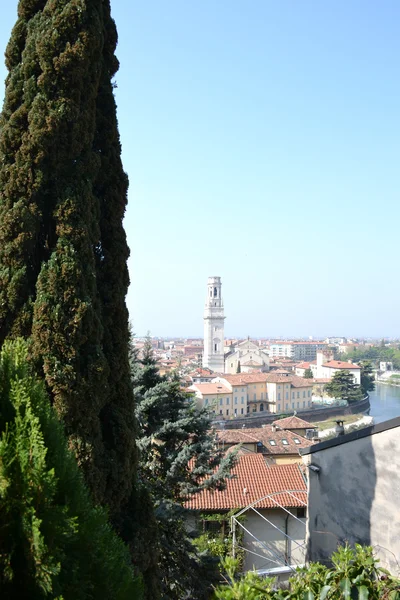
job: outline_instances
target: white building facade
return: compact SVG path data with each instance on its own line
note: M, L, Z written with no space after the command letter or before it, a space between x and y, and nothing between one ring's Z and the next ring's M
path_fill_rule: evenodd
M208 368L215 372L224 373L224 310L221 289L221 278L216 276L208 278L207 289L207 295L204 313L204 338L203 367Z
M316 358L317 351L326 348L327 345L323 342L312 341L294 342L283 341L283 342L270 343L269 357L275 357L282 358L284 357L296 360L310 361Z

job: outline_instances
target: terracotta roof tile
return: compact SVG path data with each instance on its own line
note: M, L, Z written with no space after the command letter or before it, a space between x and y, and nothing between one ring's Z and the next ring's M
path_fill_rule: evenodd
M232 385L238 385L252 383L257 383L266 382L268 375L268 373L256 372L256 371L251 373L225 374L220 376Z
M232 472L234 477L228 480L225 491L203 491L192 496L186 504L187 508L194 510L228 510L244 507L270 494L281 492L274 497L275 501L287 507L303 506L307 501L306 485L298 464L268 466L261 454L245 454L240 456L237 463ZM271 498L266 498L257 504L257 508L276 508L276 505ZM294 497L284 492L289 490L300 490Z
M273 422L273 425L276 425L283 429L303 429L307 428L314 429L316 426L300 418L295 415L294 416L283 418L284 419L279 419Z
M200 393L204 395L211 394L231 394L232 392L226 387L220 383L210 382L212 383L200 383L194 384L189 388L192 390L202 392Z
M327 367L339 369L347 369L345 370L352 369L360 369L360 366L352 363L335 360L334 360L326 362L321 366L326 367Z
M265 427L259 428L232 429L220 430L217 433L217 440L219 444L235 445L240 443L245 444L261 444L260 453L266 456L275 455L299 455L299 449L311 446L312 442L297 434L287 430L281 430L273 428L271 424ZM296 443L295 439L299 440Z

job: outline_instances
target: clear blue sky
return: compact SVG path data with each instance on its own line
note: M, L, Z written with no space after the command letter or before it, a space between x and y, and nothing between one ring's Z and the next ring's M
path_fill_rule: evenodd
M140 335L149 330L155 335L202 335L202 315L208 275L222 276L226 317L226 335L279 336L336 335L400 336L399 302L400 144L400 3L396 0L300 0L196 0L113 0L112 7L119 31L117 97L124 166L130 177L129 206L125 222L131 251L128 305L136 332ZM1 8L0 41L3 51L15 19L17 0L6 0Z

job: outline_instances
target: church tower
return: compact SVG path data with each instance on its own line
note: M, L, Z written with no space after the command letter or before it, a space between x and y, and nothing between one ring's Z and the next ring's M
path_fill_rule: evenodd
M204 337L203 366L208 368L215 372L224 373L224 311L221 293L221 277L209 277L207 287L207 295L204 313Z

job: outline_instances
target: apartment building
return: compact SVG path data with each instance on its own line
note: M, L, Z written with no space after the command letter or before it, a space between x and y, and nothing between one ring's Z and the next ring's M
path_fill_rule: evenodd
M281 358L285 357L300 361L311 361L315 359L318 350L321 350L327 347L326 342L310 341L303 341L299 342L289 341L278 342L270 343L269 352L270 358L277 357Z

